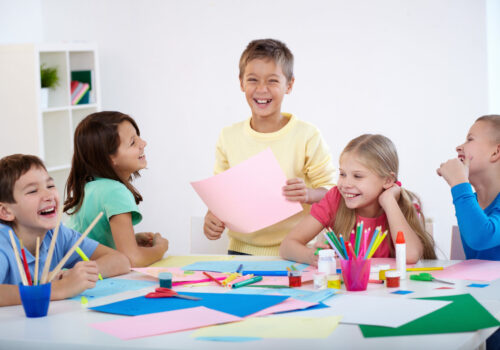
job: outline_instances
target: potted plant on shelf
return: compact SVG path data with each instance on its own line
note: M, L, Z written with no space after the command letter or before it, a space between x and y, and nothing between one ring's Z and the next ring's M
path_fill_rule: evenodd
M40 68L41 84L41 108L48 108L48 101L49 89L53 89L59 84L59 79L57 67L48 67L42 64Z

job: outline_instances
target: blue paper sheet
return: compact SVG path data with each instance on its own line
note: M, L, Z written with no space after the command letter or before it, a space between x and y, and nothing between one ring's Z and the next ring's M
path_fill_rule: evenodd
M178 293L201 298L201 300L192 300L177 298L146 298L142 296L100 306L89 308L96 311L116 314L134 316L173 310L203 306L240 317L244 317L280 303L289 297L287 296L257 295L239 294L213 293Z
M294 265L297 269L302 270L309 266L305 264L299 264L292 261L285 261L281 260L271 261L236 261L232 260L230 261L201 261L182 267L183 270L201 271L224 272L235 272L241 263L243 266L242 270L267 271L286 271L286 268Z
M131 290L137 290L148 287L152 287L159 284L158 282L150 281L132 280L115 278L111 278L109 279L99 280L94 288L86 290L81 294L70 299L73 300L80 300L83 295L88 299L93 299L115 294Z
M230 292L233 294L253 294L268 295L277 294L292 297L299 300L306 301L314 303L318 303L328 299L338 293L336 290L331 289L327 289L319 291L310 291L291 288L282 288L278 289L264 288L257 288L241 287L243 288L234 289Z

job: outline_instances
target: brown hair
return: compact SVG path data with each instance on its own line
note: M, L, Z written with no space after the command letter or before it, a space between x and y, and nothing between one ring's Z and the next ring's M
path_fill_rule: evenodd
M273 60L275 63L280 65L287 80L289 83L293 78L293 68L294 58L292 53L284 43L274 39L260 39L251 41L247 46L240 58L239 65L239 76L240 80L243 79L244 72L246 67L249 62L255 59L264 59Z
M397 180L398 174L399 162L397 152L395 147L391 140L382 135L364 134L350 141L341 153L340 158L347 153L355 154L358 160L371 170L383 178L392 177ZM423 244L424 248L423 259L436 259L436 255L434 249L434 242L432 237L425 229L425 218L421 210L417 211L415 207L415 201L421 209L421 203L418 197L413 193L401 187L401 193L398 204L404 216L408 223L415 232ZM351 231L356 223L356 217L355 210L347 207L343 198L341 198L338 210L334 219L331 225L337 234L342 233L349 241Z
M29 171L32 167L46 169L42 161L35 155L13 154L0 159L0 202L9 203L15 203L14 194L13 196L15 184L20 177ZM8 223L0 219L1 223L8 224Z
M492 131L494 136L495 142L500 143L500 115L486 115L479 117L476 121L476 122L481 121L487 122L491 125L493 130Z
M75 130L74 141L74 151L71 169L66 185L66 199L64 203L64 211L69 214L73 214L79 210L83 201L85 184L97 177L107 178L121 182L131 191L137 204L142 201L142 197L138 191L131 185L132 177L126 183L119 178L112 165L110 156L116 153L120 144L120 140L118 130L118 125L125 121L130 122L135 129L138 135L140 135L139 129L135 121L129 116L120 112L112 111L104 111L91 114L81 121ZM135 172L133 177L140 177L139 173Z

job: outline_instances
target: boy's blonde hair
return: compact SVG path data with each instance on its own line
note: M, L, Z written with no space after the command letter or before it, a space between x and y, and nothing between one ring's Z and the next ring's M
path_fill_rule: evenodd
M358 161L381 177L393 177L396 182L398 175L399 162L396 149L391 140L382 135L364 134L350 141L341 153L340 158L346 154L356 155ZM424 248L423 259L436 259L436 255L434 249L434 242L432 237L425 229L425 218L421 210L417 211L415 207L415 201L421 209L421 203L418 197L408 190L401 188L401 193L398 204L402 212L408 223L415 232L423 244ZM342 233L349 241L351 230L355 227L356 221L355 210L347 207L343 198L341 198L337 213L332 224L333 230L338 234ZM391 253L393 253L393 249L391 245Z
M280 65L288 83L293 79L293 68L294 58L291 52L285 44L275 39L258 39L250 42L240 57L239 66L239 76L240 80L243 79L244 72L246 67L249 62L255 59L273 60L275 63Z
M476 121L476 122L481 121L488 122L492 127L493 134L495 139L495 142L500 143L500 115L486 115L479 117Z

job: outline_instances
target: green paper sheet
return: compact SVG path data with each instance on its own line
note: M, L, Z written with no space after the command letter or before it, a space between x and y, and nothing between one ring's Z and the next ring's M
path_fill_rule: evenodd
M429 314L397 328L376 326L360 325L363 336L368 338L373 337L396 336L431 334L466 332L474 331L485 328L500 326L500 322L494 317L474 298L469 294L424 298L419 299L451 301L453 302Z

